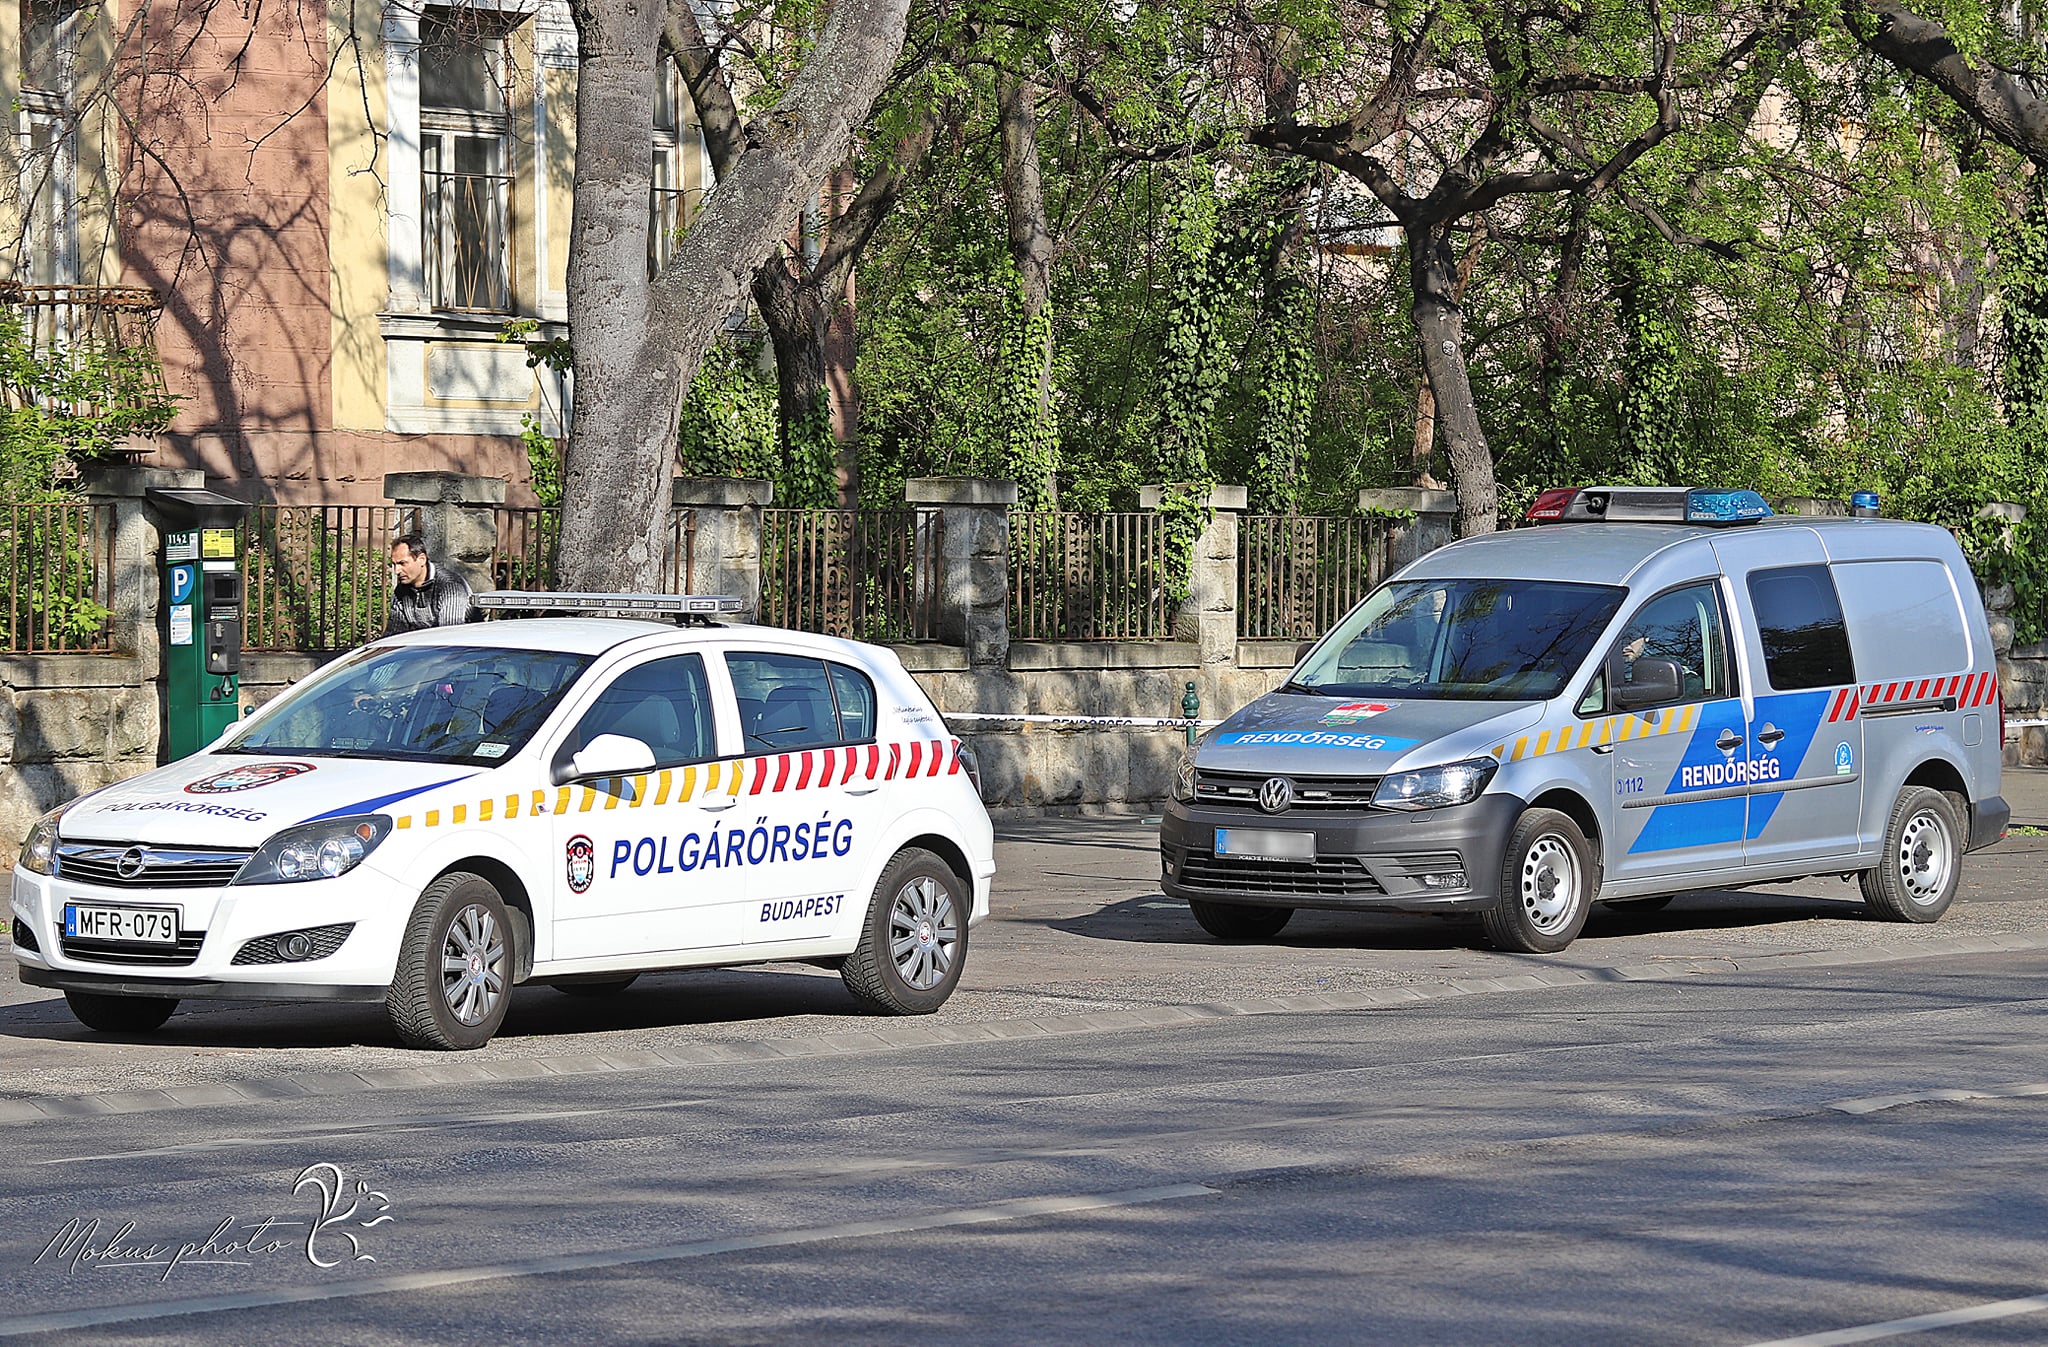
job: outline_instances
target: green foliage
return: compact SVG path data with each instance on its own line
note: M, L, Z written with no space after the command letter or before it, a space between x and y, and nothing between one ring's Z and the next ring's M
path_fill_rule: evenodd
M721 342L706 353L683 407L679 424L678 457L685 471L696 475L773 480L780 475L776 395L772 380L763 376L752 353Z
M128 436L161 432L174 417L176 400L165 391L156 353L147 348L82 340L55 351L37 351L16 312L0 312L0 496L14 502L58 499L61 484L74 473L76 464L108 455Z
M1303 495L1303 469L1322 373L1316 362L1311 338L1315 314L1315 291L1302 277L1283 272L1262 315L1264 355L1256 396L1258 419L1253 447L1254 468L1249 485L1253 508L1278 513L1299 512Z
M997 378L997 413L1001 429L1003 475L1018 483L1020 508L1047 509L1052 505L1045 488L1054 481L1059 465L1059 427L1050 407L1040 402L1040 383L1049 377L1054 337L1054 315L1050 303L1026 320L1020 281L1014 283L1005 306Z

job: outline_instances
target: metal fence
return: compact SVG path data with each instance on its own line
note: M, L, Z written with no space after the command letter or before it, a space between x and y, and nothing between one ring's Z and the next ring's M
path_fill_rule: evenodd
M767 624L875 642L910 642L938 640L943 522L939 511L906 508L881 510L822 509L765 509L762 513L762 621Z
M560 507L499 507L495 512L497 542L492 566L494 582L499 589L550 591L555 590L561 518ZM690 593L694 569L695 511L682 508L672 513L661 578L662 593Z
M4 652L13 654L106 653L111 651L113 509L112 505L68 502L0 505L0 554L6 558L6 620Z
M1152 640L1170 637L1172 615L1167 593L1166 541L1162 517L1155 513L1096 514L1016 511L1010 512L1010 620L1012 639L1044 641Z
M247 595L244 644L247 650L317 652L350 648L382 632L388 616L390 543L410 517L410 510L396 506L294 506L256 505L248 512L246 537Z
M1387 530L1385 522L1367 517L1270 515L1242 517L1239 524L1239 632L1242 639L1310 639L1321 635L1380 581L1387 569Z

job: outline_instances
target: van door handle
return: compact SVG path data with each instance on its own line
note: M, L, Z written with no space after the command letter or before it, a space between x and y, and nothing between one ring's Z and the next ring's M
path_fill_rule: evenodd
M1731 751L1745 742L1745 736L1738 734L1731 729L1724 729L1716 741L1716 747L1724 752Z
M860 785L849 785L846 789L847 794L855 796L863 796L872 793L879 788L880 782Z
M1599 755L1605 755L1610 754L1614 751L1615 745L1611 744L1598 744L1592 746L1591 751Z
M1785 738L1786 732L1779 729L1767 722L1757 737L1759 743L1767 747L1773 746Z

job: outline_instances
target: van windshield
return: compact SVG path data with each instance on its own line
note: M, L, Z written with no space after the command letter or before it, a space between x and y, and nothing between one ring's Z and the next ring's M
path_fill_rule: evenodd
M591 656L519 649L407 645L369 648L343 659L289 692L256 723L215 751L246 754L383 758L436 762L475 762L489 766L518 752L592 660Z
M1613 617L1627 592L1619 587L1549 581L1485 579L1399 580L1375 591L1334 629L1281 691L1345 697L1392 694L1411 699L1542 700L1558 695Z

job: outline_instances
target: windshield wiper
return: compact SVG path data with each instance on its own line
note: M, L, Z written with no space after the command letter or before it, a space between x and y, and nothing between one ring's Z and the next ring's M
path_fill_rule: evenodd
M1292 693L1297 695L1320 696L1330 695L1317 688L1289 679L1279 686L1276 691L1284 693Z

